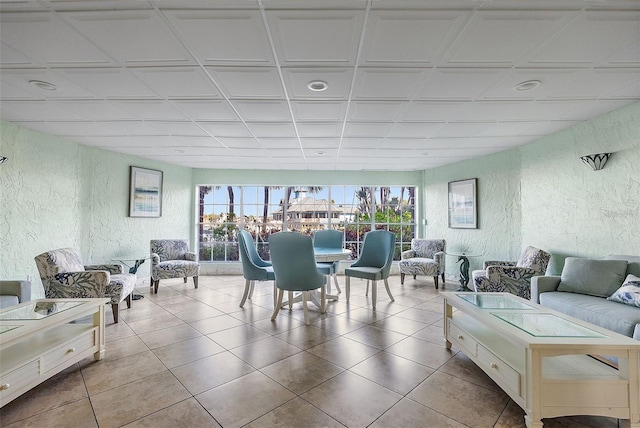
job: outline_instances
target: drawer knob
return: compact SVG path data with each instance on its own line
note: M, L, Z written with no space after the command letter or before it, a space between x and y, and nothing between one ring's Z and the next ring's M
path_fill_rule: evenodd
M11 384L5 383L7 384L0 385L0 391L7 390L9 389L10 385Z
M462 335L458 335L457 337L459 340L463 340L464 339Z
M499 366L495 363L490 363L490 367L493 369L497 369L498 367Z
M75 347L72 347L68 349L67 353L71 353L75 352L76 348L75 350Z

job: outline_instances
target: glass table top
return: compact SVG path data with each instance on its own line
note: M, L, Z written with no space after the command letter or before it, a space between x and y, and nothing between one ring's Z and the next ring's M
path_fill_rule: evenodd
M547 313L533 313L521 312L519 313L492 313L492 315L510 324L535 337L566 337L599 338L605 338L610 337L555 315Z
M28 305L17 308L0 313L0 321L13 320L35 320L42 319L47 317L84 304L85 303L80 301L62 302L41 302L34 302Z
M535 308L519 301L506 295L496 295L489 293L482 293L480 294L456 294L456 296L482 309L512 309L535 310Z

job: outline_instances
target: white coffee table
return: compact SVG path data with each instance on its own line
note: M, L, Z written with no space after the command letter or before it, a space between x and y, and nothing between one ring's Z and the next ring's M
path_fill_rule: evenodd
M640 428L640 377L639 366L640 342L633 339L579 320L508 293L443 292L445 321L444 326L445 341L448 348L454 345L462 351L484 371L526 412L525 421L528 428L542 428L542 419L569 415L598 415L619 418L627 426ZM619 360L617 369L594 359L588 355L603 355L615 357Z
M0 407L73 364L93 355L95 360L101 360L105 352L105 304L111 300L107 298L86 298L84 299L48 299L34 300L0 310ZM91 315L87 321L80 319Z

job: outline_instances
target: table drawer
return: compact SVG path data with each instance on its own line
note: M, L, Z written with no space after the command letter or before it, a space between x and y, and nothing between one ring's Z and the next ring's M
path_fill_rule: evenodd
M2 406L24 392L24 388L27 387L38 380L40 375L40 367L39 360L34 360L29 363L15 369L7 373L3 374L0 380L0 406Z
M477 342L474 337L462 329L457 326L451 319L448 319L449 325L449 332L451 341L457 345L468 356L473 357L477 356Z
M48 352L42 356L42 372L44 373L75 357L77 355L95 346L96 345L95 330L91 330Z
M503 360L494 354L482 345L478 345L478 363L500 386L513 392L518 396L522 396L521 385L521 374L507 363Z

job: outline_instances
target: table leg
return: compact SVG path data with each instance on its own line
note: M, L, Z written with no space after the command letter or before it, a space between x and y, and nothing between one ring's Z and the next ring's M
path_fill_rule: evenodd
M460 267L460 281L459 279L461 285L457 291L473 291L467 287L469 280L469 259L463 255L458 257L458 262L461 262Z
M136 274L138 269L145 261L145 259L138 259L140 260L136 260L133 266L130 266L129 273L132 274ZM132 300L139 300L144 298L144 296L140 294L132 294L131 297Z

